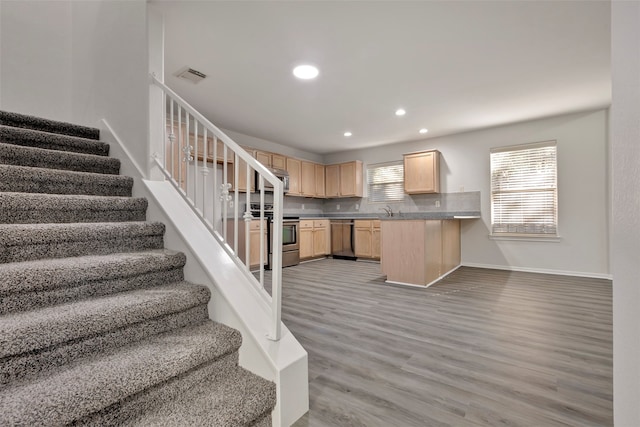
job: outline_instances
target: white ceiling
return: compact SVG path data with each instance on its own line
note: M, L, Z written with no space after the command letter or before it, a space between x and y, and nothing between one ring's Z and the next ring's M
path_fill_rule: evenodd
M218 126L319 154L426 138L417 131L428 127L427 138L542 117L609 106L611 98L610 56L610 2L550 1L353 1L278 1L161 1L153 3L165 16L165 82ZM292 76L292 68L299 63L317 64L321 73L315 81L299 81ZM195 85L172 75L186 65L207 74L207 79ZM396 117L394 111L401 106L408 112L404 117ZM348 130L354 133L349 139L342 135Z

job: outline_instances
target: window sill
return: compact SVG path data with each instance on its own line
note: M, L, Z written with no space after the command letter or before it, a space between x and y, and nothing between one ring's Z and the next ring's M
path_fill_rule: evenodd
M546 242L561 242L561 236L557 235L550 235L548 236L544 235L522 234L490 234L489 237L490 240L516 241Z

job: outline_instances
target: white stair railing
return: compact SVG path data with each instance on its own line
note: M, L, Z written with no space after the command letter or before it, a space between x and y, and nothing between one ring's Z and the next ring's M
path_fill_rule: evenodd
M154 163L171 183L212 234L217 239L270 305L272 313L272 323L269 329L268 339L279 340L281 336L282 232L272 232L271 295L266 291L264 279L265 253L266 242L264 237L269 224L265 214L265 180L273 187L273 230L282 230L283 183L263 165L197 111L155 76L150 74L151 83L162 91L163 109L163 142L161 152L153 152ZM259 236L259 279L251 271L251 255L250 223L254 219L250 211L250 194L253 190L254 181L260 194ZM239 254L240 234L244 235L244 252ZM246 208L240 217L239 205L244 202ZM244 221L244 234L238 227ZM158 132L149 132L152 136Z

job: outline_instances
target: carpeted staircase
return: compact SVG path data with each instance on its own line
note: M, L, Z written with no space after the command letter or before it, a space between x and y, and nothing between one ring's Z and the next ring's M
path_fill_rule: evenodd
M147 200L131 197L133 179L119 175L120 161L108 157L108 145L99 141L99 130L0 111L0 426L108 425L147 426L271 426L271 412L275 404L275 385L237 366L240 332L208 319L207 306L210 296L208 288L183 281L184 254L163 249L164 224L145 222Z

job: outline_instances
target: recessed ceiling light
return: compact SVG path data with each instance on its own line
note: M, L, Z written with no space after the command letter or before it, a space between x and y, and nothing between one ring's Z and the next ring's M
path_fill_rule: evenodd
M319 72L318 68L314 66L310 65L301 65L293 68L293 73L297 78L306 80L313 79L318 76Z
M406 114L406 111L404 109L400 108L401 109L397 109L395 113L398 116L402 116Z
M345 138L346 137L348 137L352 136L352 133L348 131L344 133Z
M425 134L429 131L427 130L429 129L423 128L419 130L419 133L424 134Z

